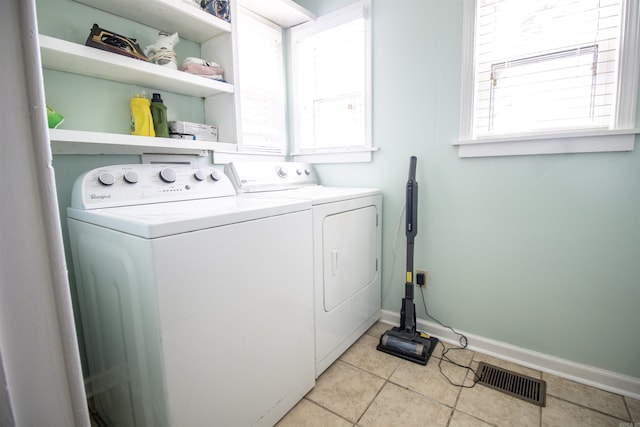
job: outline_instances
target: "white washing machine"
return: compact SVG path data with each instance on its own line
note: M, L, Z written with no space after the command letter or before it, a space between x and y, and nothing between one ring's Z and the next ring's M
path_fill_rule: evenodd
M236 426L273 425L311 389L315 384L311 204L301 200L262 200L236 197L232 184L222 172L211 168L194 169L188 166L122 165L91 170L76 180L71 208L67 209L70 238L89 368L87 388L100 415L112 426Z
M315 171L310 164L291 162L234 162L225 166L225 171L240 194L253 198L282 199L292 198L311 201L313 216L315 323L315 353L316 377L323 372L371 326L380 318L381 306L381 242L382 196L380 190L369 188L352 188L326 187L319 184Z

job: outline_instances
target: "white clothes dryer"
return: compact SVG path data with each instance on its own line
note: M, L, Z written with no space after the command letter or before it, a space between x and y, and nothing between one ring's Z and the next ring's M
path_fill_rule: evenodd
M315 385L311 210L311 203L300 200L262 200L236 197L232 183L217 169L161 165L117 165L91 170L78 178L74 186L72 206L68 210L69 230L82 327L86 344L88 368L87 388L101 417L114 426L272 426Z
M306 163L288 162L234 162L225 166L225 172L231 179L239 195L252 198L281 199L292 198L311 201L313 217L313 249L315 312L315 360L317 377L339 357L370 327L381 317L381 234L382 196L380 190L369 188L354 188L326 187L319 184L317 176L312 166Z

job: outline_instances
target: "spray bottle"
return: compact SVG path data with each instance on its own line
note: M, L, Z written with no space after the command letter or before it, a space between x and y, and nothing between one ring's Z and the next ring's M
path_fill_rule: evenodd
M163 102L159 93L153 93L153 98L152 98L150 107L153 120L153 124L155 131L155 135L159 137L169 137L168 123L167 118L167 109Z

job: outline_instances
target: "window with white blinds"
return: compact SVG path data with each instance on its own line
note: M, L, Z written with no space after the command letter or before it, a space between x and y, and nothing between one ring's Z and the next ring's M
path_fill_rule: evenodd
M238 6L237 22L239 82L236 86L239 93L240 128L240 151L248 151L282 153L286 152L285 97L282 34L282 28Z
M538 130L595 127L608 127L615 109L618 52L621 16L621 0L554 0L536 1L504 0L479 0L477 5L476 52L476 95L475 134L479 136L494 133L511 133Z
M302 25L291 30L291 46L293 93L293 121L295 154L345 151L371 148L370 123L370 63L368 11L361 3L356 6L341 10L312 23Z
M635 127L635 112L638 87L638 6L635 0L465 0L465 27L467 44L464 63L462 96L461 145L484 141L499 142L501 138L523 135L525 140L542 139L534 135L567 134L581 132L604 132ZM550 148L549 142L539 142L533 153L562 152L562 148ZM611 148L633 149L633 142L623 145L609 144ZM594 150L585 146L575 151L609 151L605 148ZM515 154L528 154L520 143ZM473 6L473 17L469 20L470 2Z

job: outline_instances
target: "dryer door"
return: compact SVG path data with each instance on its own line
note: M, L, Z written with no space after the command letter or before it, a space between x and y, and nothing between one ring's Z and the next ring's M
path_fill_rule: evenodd
M343 212L328 216L324 219L322 228L323 244L323 273L324 295L324 311L329 312L350 298L375 280L377 274L376 257L377 253L376 218L377 211L375 206L368 206L362 208Z

